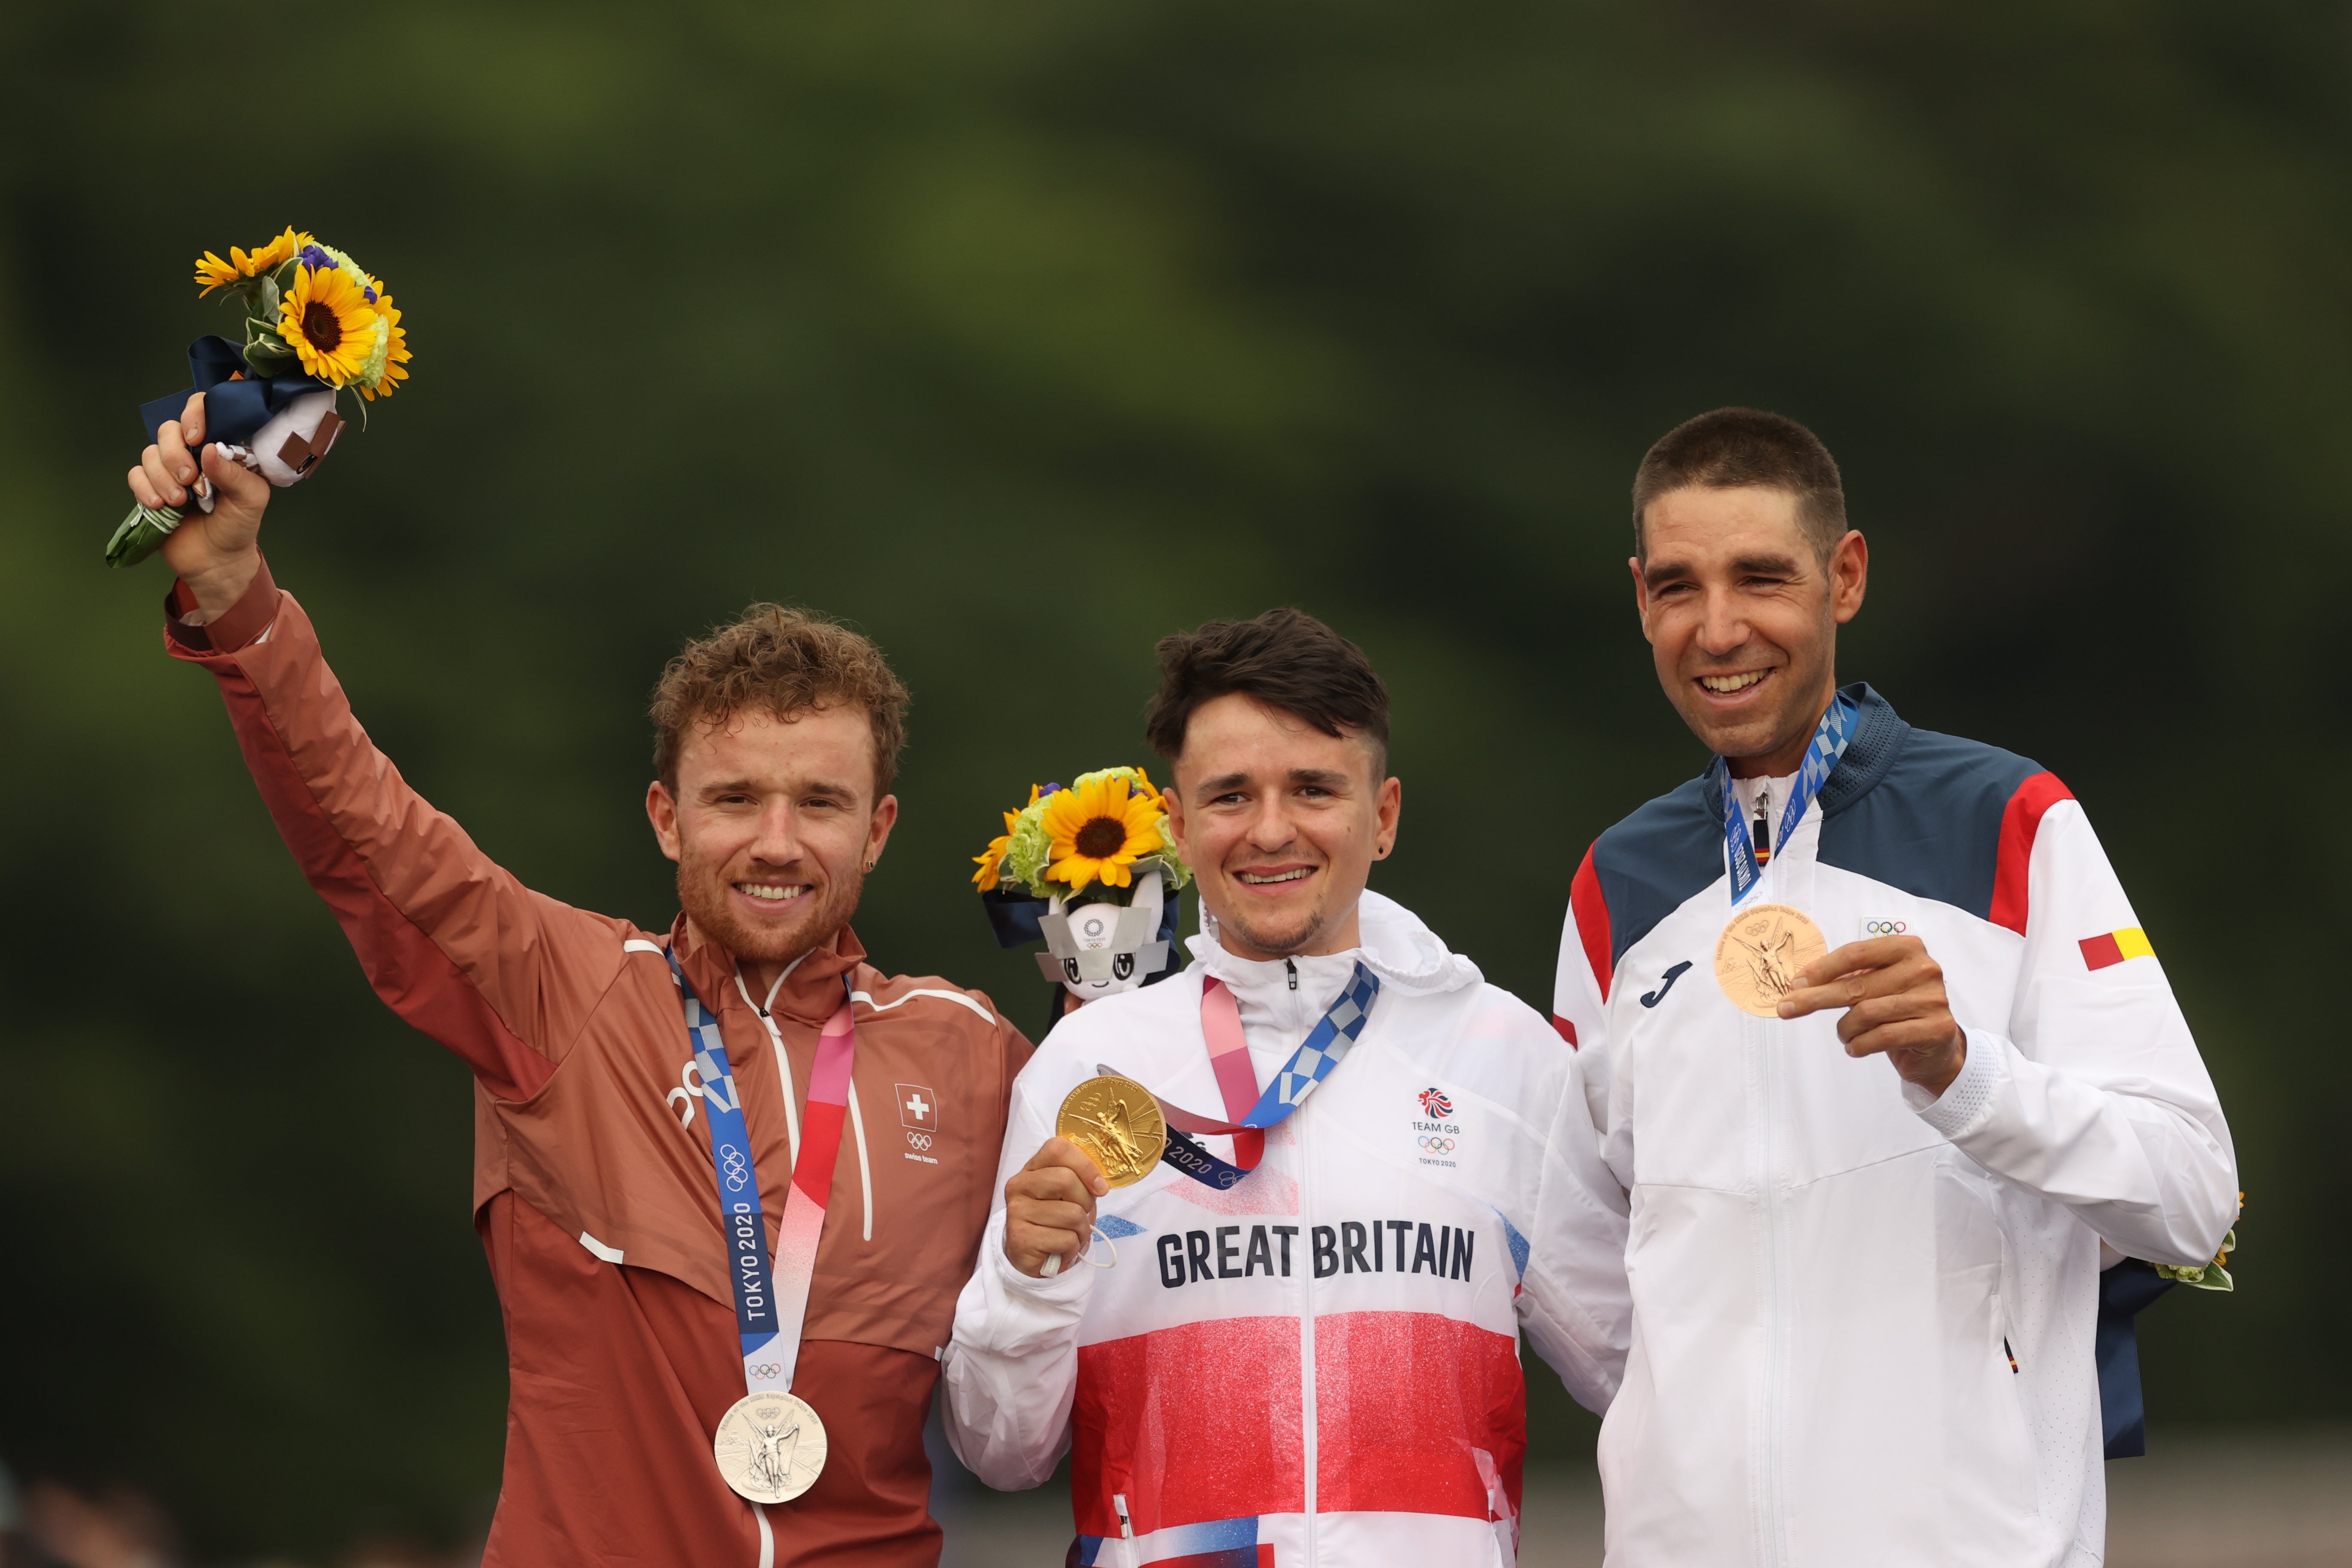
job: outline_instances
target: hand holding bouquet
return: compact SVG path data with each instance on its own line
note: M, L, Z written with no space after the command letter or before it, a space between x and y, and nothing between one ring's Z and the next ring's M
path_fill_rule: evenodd
M355 389L368 401L393 394L411 357L399 311L383 285L348 256L291 228L251 254L234 247L226 260L207 251L194 265L202 297L225 288L244 311L242 345L215 335L200 339L188 350L194 386L142 405L151 441L162 442L165 425L180 420L192 395L205 394L202 437L219 444L223 456L282 488L306 477L331 447L343 425L335 406L343 389ZM171 492L152 485L154 505L143 495L107 544L108 564L126 567L152 554L184 520L186 501L170 505ZM213 486L199 469L192 469L185 497L207 513L215 503Z

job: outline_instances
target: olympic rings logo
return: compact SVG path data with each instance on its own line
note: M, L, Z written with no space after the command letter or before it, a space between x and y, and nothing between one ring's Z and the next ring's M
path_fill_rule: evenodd
M932 1138L931 1134L908 1131L906 1135L910 1147L919 1150L927 1151L932 1147Z
M1453 1138L1436 1135L1423 1135L1418 1140L1419 1147L1424 1151L1434 1153L1452 1153L1457 1149L1456 1141Z
M749 1174L748 1166L741 1153L731 1144L722 1145L720 1152L722 1176L730 1191L740 1191L747 1184Z
M769 1363L751 1365L747 1368L748 1374L754 1378L764 1380L772 1379L781 1376L784 1370L781 1363Z
M1871 936L1880 936L1904 934L1907 931L1907 923L1899 920L1872 920L1865 922L1865 934Z

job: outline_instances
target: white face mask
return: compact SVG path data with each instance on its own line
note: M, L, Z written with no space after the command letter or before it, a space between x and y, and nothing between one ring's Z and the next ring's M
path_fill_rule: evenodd
M1137 988L1168 963L1168 943L1157 939L1166 901L1161 871L1156 866L1135 875L1132 901L1125 907L1108 902L1068 904L1057 898L1053 910L1039 919L1050 951L1037 955L1042 972L1083 1001Z

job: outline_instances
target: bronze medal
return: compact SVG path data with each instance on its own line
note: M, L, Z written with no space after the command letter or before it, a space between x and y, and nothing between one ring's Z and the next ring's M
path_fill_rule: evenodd
M820 1474L827 1455L827 1437L822 1422L810 1405L788 1392L750 1394L736 1403L720 1421L713 1440L714 1457L721 1475L736 1492L755 1503L772 1504L792 1500L808 1490Z
M1164 1120L1155 1098L1142 1085L1123 1077L1099 1076L1081 1083L1066 1097L1057 1114L1056 1133L1087 1152L1114 1189L1139 1182L1158 1163L1167 1142Z
M1715 954L1715 972L1723 993L1742 1011L1762 1017L1776 1017L1779 1002L1800 986L1799 973L1828 951L1822 931L1805 913L1788 904L1766 903L1737 914L1719 937Z

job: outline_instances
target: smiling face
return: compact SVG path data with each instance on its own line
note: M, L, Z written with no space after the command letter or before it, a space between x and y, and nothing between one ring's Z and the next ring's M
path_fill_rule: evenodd
M1381 749L1356 735L1329 736L1286 712L1235 692L1202 703L1189 715L1170 800L1170 827L1226 949L1237 956L1259 961L1345 951L1359 944L1357 909L1373 859L1384 858L1393 846L1401 807L1401 784L1382 776Z
M866 868L879 856L898 813L894 795L875 799L875 737L869 716L861 709L835 705L780 719L761 710L739 713L718 730L693 724L677 752L676 793L657 781L648 788L647 812L664 853L677 862L679 900L698 937L713 941L764 977L832 939L856 908Z
M1729 760L1736 776L1782 775L1795 771L1835 688L1835 634L1860 608L1867 580L1867 546L1859 531L1847 531L1823 562L1803 534L1795 495L1777 489L1689 486L1660 494L1645 508L1643 532L1646 557L1630 561L1644 636L1653 647L1655 668L1669 699L1704 744Z

